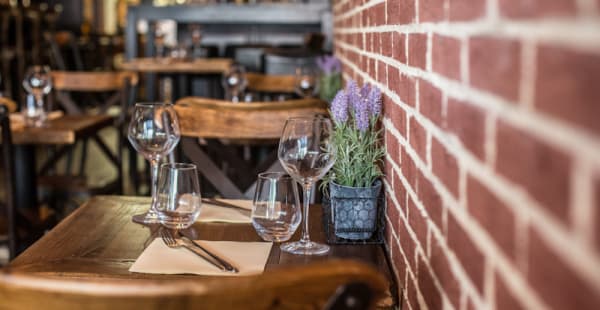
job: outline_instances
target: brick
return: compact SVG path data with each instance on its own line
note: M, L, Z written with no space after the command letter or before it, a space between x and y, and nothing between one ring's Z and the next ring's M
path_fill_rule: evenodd
M496 287L495 293L496 309L524 310L525 308L521 306L519 302L512 293L511 294L506 285L502 279L500 279L500 274L496 273L495 276L495 289Z
M459 177L459 170L456 158L449 153L445 148L436 138L432 138L431 150L432 166L433 173L439 178L451 194L458 199L459 195L458 189Z
M417 187L417 169L412 159L404 149L401 150L402 161L401 170L403 175L414 191L416 191Z
M482 252L477 247L465 231L460 225L452 214L448 214L447 226L448 224L447 240L449 248L455 253L457 258L473 284L480 294L483 293L484 270L485 258Z
M569 222L568 206L569 202L570 166L570 158L561 152L532 137L528 134L510 126L501 120L497 127L497 146L496 167L497 171L512 181L524 187L530 195L539 201L554 215L565 223Z
M384 25L386 21L385 13L386 13L385 3L380 3L382 4L377 5L372 8L375 12L374 21L373 25L376 26Z
M451 270L451 269L447 254L443 249L437 240L431 244L431 253L430 264L435 276L455 309L460 309L460 301L461 291L460 286L456 277Z
M527 277L529 284L539 293L540 298L555 309L596 309L600 303L600 296L594 286L587 283L576 274L574 270L567 266L563 260L552 250L548 247L544 240L539 236L538 232L532 229L530 232L528 273ZM595 272L595 270L590 270L590 272Z
M391 112L390 117L395 127L404 138L406 139L406 113L400 106L400 105L393 103L390 108L391 108Z
M438 22L444 20L444 12L445 0L419 0L419 23L432 22Z
M450 21L466 21L478 19L485 16L486 8L486 0L449 0L449 17Z
M538 50L535 106L538 110L557 118L567 120L573 125L591 130L595 134L600 135L600 122L597 118L600 114L600 91L598 91L598 81L600 81L600 55L574 51L562 48L547 46L540 46Z
M393 42L393 33L391 32L381 33L382 39L382 54L388 57L392 57L393 55L393 50L392 46Z
M394 204L392 203L393 204L388 204L387 209L387 215L392 225L391 227L396 233L399 229L400 221L401 221L400 212Z
M421 173L419 171L418 178L418 196L425 208L429 216L436 226L442 231L442 217L443 207L442 203L441 198L434 188L430 181Z
M408 46L409 50L408 61L408 65L411 66L423 69L424 71L426 68L427 40L427 35L422 33L418 33L414 34L408 34Z
M386 138L385 142L386 146L386 151L390 156L392 159L398 163L400 162L400 158L399 151L400 150L399 145L397 138L388 131L387 133L386 131Z
M384 62L380 61L377 61L378 66L377 77L377 78L379 82L385 84L387 81L387 66Z
M416 94L415 88L416 83L414 78L408 76L400 73L399 78L399 90L398 94L401 100L406 104L414 108L416 104L415 94Z
M501 202L485 187L471 176L468 176L467 183L467 194L468 208L469 212L490 235L495 242L507 256L514 259L516 256L516 245L515 241L516 237L515 222L515 216L508 207Z
M416 244L412 237L409 235L408 230L403 220L399 224L399 228L398 235L401 247L407 259L408 263L408 267L412 270L416 270L416 263L414 259L415 250L416 248Z
M400 24L412 24L415 20L416 12L415 1L417 0L400 0L400 7L399 9L400 13L399 20Z
M381 54L381 39L379 33L373 33L373 48L372 52L379 54Z
M427 134L424 128L412 117L409 122L410 129L409 134L410 132L410 144L420 158L422 162L426 162L426 144Z
M478 88L494 93L499 96L514 101L518 100L520 77L520 53L521 47L518 41L498 38L482 37L474 37L469 40L469 58L470 84Z
M404 282L406 273L406 265L403 257L399 250L399 246L397 242L392 242L392 251L393 255L392 259L392 263L394 266L396 281L399 288L404 288L405 286Z
M441 90L430 83L424 80L419 80L419 110L422 115L426 117L435 124L439 127L443 127L442 124L442 94Z
M443 302L441 294L436 287L430 272L422 258L420 256L419 262L418 283L420 291L426 304L429 309L442 309Z
M432 69L433 71L453 80L461 80L461 74L460 69L461 65L460 55L461 49L461 40L436 34L432 36Z
M418 301L417 293L416 288L414 284L414 282L410 276L408 278L406 292L407 290L407 301L410 306L410 309L417 310L415 309L420 309Z
M501 15L512 18L518 19L522 18L543 17L558 17L575 16L577 8L575 0L551 0L553 1L541 0L515 1L511 0L499 0L499 10Z
M594 180L593 188L594 192L594 209L593 207L595 214L595 241L596 247L600 252L600 177L599 177Z
M397 173L394 173L394 189L395 195L399 205L400 209L404 216L408 215L407 214L408 207L407 206L407 192L404 187Z
M427 224L427 220L421 212L417 207L413 200L409 196L408 203L408 222L412 230L415 234L422 248L425 249L427 248L427 230L428 232Z
M466 148L482 161L485 157L484 143L485 141L485 115L483 110L470 104L449 98L447 104L447 127L452 133L456 134Z
M401 14L400 9L400 1L402 0L387 0L386 6L387 14L387 24L400 24L400 18Z
M393 43L393 58L399 62L406 64L406 46L405 42L406 38L406 35L402 34L403 33L394 32L392 37Z

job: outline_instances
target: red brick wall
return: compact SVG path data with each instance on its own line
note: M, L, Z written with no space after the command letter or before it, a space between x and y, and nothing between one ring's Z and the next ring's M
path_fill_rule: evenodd
M345 77L375 84L383 90L386 157L387 230L386 245L397 276L403 309L564 309L600 309L600 0L338 0L333 3L336 53L343 62Z

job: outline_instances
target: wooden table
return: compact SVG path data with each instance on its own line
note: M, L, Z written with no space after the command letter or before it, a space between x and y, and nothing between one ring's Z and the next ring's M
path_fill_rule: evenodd
M14 145L16 143L15 152L15 170L16 178L15 182L16 192L16 206L20 208L27 208L32 209L37 207L37 184L36 180L37 174L36 168L35 149L36 145L74 145L78 139L91 136L101 129L109 126L113 124L113 117L108 115L64 115L57 118L49 119L44 127L39 128L25 127L22 122L19 123L11 122L11 131Z
M133 71L141 73L178 73L201 74L221 74L227 71L233 62L230 58L201 58L188 61L184 61L168 58L156 58L148 57L146 58L135 58L125 62L120 66L124 70Z
M43 237L9 264L11 271L40 274L50 276L76 278L101 278L154 280L198 278L198 280L215 278L208 276L140 274L127 271L131 265L156 236L159 226L143 226L131 222L132 215L146 211L151 200L145 197L99 196L93 198L79 208ZM300 256L281 252L278 246L273 246L265 269L269 270L284 265L305 264L319 260L334 258L353 258L372 265L382 272L389 281L389 293L386 298L379 301L379 305L385 307L393 306L396 289L382 245L370 245L332 245L329 253L324 256ZM197 223L185 232L190 236L198 239L211 240L261 241L251 224ZM322 212L319 206L311 207L310 231L312 240L324 242L325 238L321 220ZM297 241L300 236L300 228L292 239Z
M114 120L112 116L106 115L64 115L64 116L46 121L46 126L38 128L33 127L15 126L11 125L11 130L14 144L36 144L40 145L73 144L79 139L94 133L103 128L112 125Z
M221 96L217 90L219 87L220 76L228 70L233 62L233 60L228 58L202 58L186 61L169 58L135 58L122 64L122 69L142 73L146 73L146 99L153 102L155 98L155 75L172 77L176 83L173 87L174 95L170 99L174 102L178 99L183 97L193 95L191 83L195 77L202 77L205 84L201 87L203 90L202 97L220 98Z

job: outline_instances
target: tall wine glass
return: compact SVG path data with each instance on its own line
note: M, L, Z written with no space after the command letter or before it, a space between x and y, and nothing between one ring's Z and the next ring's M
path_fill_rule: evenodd
M35 105L37 112L35 113L39 115L37 123L41 127L45 120L45 112L43 98L46 95L52 90L52 83L50 73L50 68L47 66L34 65L34 66L29 67L25 74L22 84L26 91L35 98Z
M158 223L158 217L156 211L156 207L157 195L156 197L158 171L160 160L174 149L180 139L180 133L177 115L171 104L165 103L136 103L128 130L128 138L133 147L149 161L151 165L151 176L152 182L151 186L152 202L148 212L142 214L134 215L133 221L139 223Z
M247 85L246 74L244 67L236 64L237 65L232 65L230 69L224 74L222 80L222 84L226 92L226 99L235 102L240 102L240 99Z
M318 90L318 81L319 77L318 73L316 69L311 67L297 67L295 74L295 93L304 98L310 98L315 96Z
M280 246L282 250L290 253L304 255L315 255L324 254L329 251L329 246L311 241L309 235L309 207L312 188L316 181L322 178L333 165L335 160L335 151L331 143L332 127L330 120L319 116L311 117L290 118L286 122L279 144L278 157L283 167L303 188L303 230L301 240Z

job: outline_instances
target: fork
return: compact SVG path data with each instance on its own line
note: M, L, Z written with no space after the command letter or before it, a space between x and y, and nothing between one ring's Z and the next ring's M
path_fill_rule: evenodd
M170 248L178 248L183 247L194 253L202 258L206 261L218 268L224 271L233 272L237 272L237 270L229 270L224 266L206 256L202 251L187 243L179 239L174 238L170 231L167 229L161 229L160 235L164 243Z

